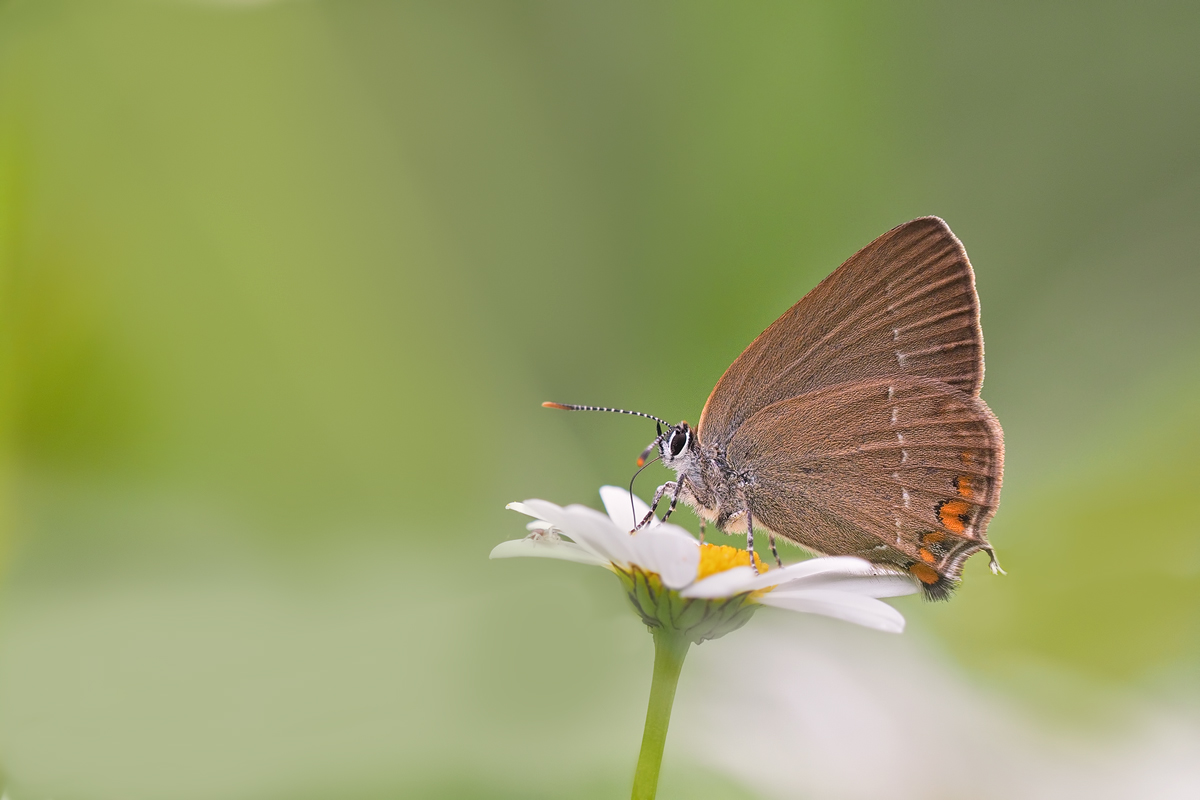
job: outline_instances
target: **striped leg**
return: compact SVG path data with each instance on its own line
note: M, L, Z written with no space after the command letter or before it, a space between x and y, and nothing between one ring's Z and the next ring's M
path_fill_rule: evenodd
M669 506L662 519L662 522L666 522L670 516L674 512L682 492L683 481L681 479L676 482Z
M776 547L775 537L773 533L769 533L768 537L771 551L773 555L778 567L782 568L782 563Z
M666 492L671 491L677 493L676 482L668 482L658 487L655 493L649 511L630 533L634 533L648 525L654 517L657 508ZM672 507L675 505L673 501Z
M705 536L706 524L705 519L701 516L699 519L699 541L702 545L705 541Z

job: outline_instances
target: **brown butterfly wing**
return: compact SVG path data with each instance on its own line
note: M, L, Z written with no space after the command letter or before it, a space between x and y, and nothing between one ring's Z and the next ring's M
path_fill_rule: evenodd
M942 219L927 216L896 227L856 253L777 320L734 361L714 388L701 415L697 433L701 441L723 446L742 423L767 405L823 387L847 382L905 375L934 379L977 397L983 380L983 344L973 272L964 248Z
M850 554L906 569L919 579L931 597L945 597L960 575L965 558L981 549L990 550L985 531L998 505L1003 471L1003 436L998 421L982 400L936 380L900 376L823 388L767 406L742 424L727 446L730 468L751 478L745 497L756 523L815 552L834 555Z

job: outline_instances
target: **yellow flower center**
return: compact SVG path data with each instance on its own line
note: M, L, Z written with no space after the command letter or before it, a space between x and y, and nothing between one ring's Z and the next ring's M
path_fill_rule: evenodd
M700 550L700 560L697 573L697 581L714 574L725 571L738 566L750 566L750 556L747 549L723 545L703 543ZM767 572L767 566L763 564L756 553L753 554L754 562L760 573Z

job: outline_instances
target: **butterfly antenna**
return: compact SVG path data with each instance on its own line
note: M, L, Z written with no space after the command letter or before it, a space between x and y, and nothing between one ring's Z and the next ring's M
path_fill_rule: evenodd
M654 420L662 425L670 427L670 423L658 417L644 413L614 408L600 407L581 405L564 404L555 402L543 402L542 407L564 410L581 411L597 411L617 413L642 417Z

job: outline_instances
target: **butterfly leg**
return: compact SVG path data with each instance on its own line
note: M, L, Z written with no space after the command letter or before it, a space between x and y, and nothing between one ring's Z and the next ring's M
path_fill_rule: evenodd
M678 491L676 482L668 482L657 488L648 512L630 533L634 533L648 525L654 517L657 508L666 492L671 490L677 497Z
M680 480L676 482L669 506L662 519L662 522L666 522L677 506L683 487L683 482L681 478Z
M702 545L705 541L705 534L706 526L705 519L701 516L699 519L699 541Z
M782 562L776 548L775 535L769 532L768 537L770 548L778 567L782 568Z
M758 574L758 569L754 557L754 547L753 524L752 512L747 506L746 511L747 541L747 551L749 555L751 568Z

